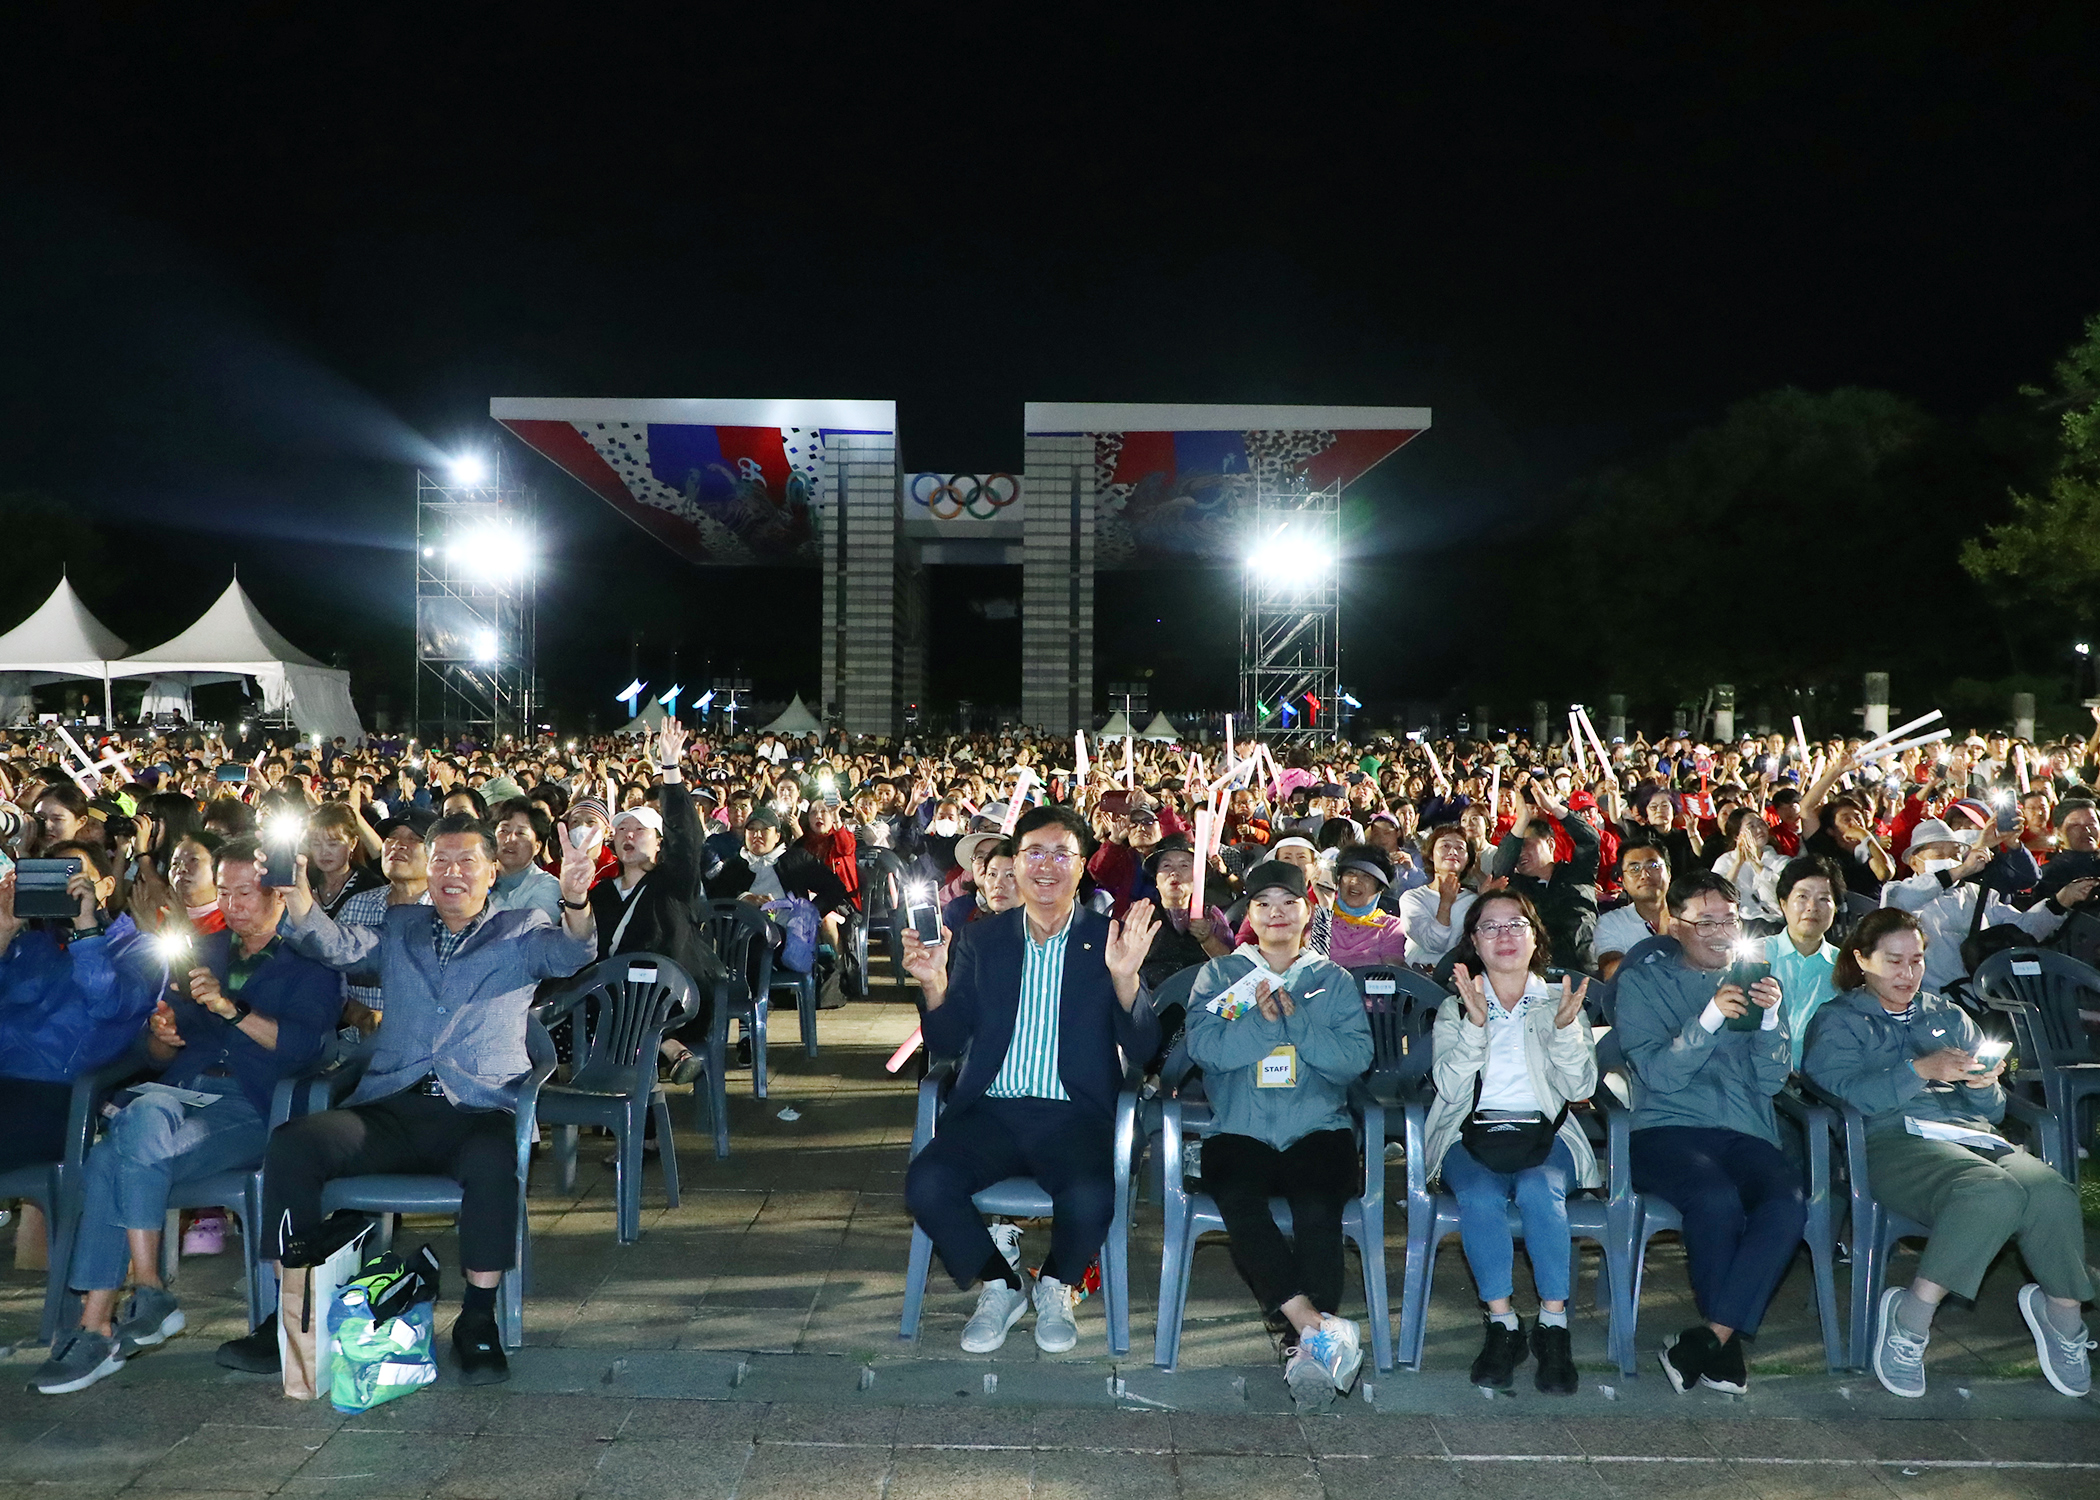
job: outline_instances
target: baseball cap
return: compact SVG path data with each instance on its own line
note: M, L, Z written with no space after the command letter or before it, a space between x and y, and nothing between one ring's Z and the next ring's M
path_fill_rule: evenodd
M644 805L624 810L613 819L613 825L616 829L620 823L631 820L637 822L661 834L663 830L663 821L660 813L655 808ZM758 820L755 814L750 821L755 824Z
M1281 888L1297 899L1306 899L1308 889L1304 871L1295 865L1274 859L1264 861L1248 871L1242 886L1250 901L1268 889Z
M376 832L382 840L390 837L392 832L404 828L411 830L418 838L425 837L429 828L437 819L437 815L429 811L417 809L410 809L400 814L383 820L376 827Z
M745 828L769 828L780 829L782 825L778 812L771 804L761 803L755 806L745 821ZM661 825L660 817L654 825L660 829Z

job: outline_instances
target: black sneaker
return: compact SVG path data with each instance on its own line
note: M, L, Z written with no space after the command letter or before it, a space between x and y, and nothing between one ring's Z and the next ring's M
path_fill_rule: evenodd
M1698 1325L1681 1333L1676 1344L1661 1351L1659 1359L1672 1386L1680 1395L1697 1385L1718 1345L1718 1341L1710 1327Z
M1527 1357L1526 1342L1521 1323L1514 1329L1507 1328L1491 1315L1484 1319L1485 1339L1482 1351L1471 1366L1470 1379L1476 1386L1505 1391L1513 1388L1515 1370Z
M215 1354L218 1366L244 1372L271 1375L281 1374L277 1313L273 1312L259 1326L248 1335L222 1343Z
M1538 1321L1531 1328L1530 1347L1536 1362L1535 1386L1542 1393L1553 1395L1574 1395L1580 1382L1572 1356L1570 1329L1564 1326L1550 1326Z
M472 1385L501 1383L507 1381L510 1373L495 1318L491 1314L463 1312L452 1328L452 1344L460 1367L462 1383Z
M1747 1393L1747 1370L1742 1338L1737 1334L1725 1342L1719 1342L1707 1358L1699 1376L1699 1384L1730 1394L1742 1395Z

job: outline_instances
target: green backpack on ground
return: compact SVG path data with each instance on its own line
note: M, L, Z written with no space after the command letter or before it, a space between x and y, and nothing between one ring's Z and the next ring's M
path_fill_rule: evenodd
M389 1250L367 1259L360 1275L337 1289L328 1314L328 1331L331 1342L330 1398L337 1411L362 1412L435 1381L437 1372L433 1349L433 1306L438 1293L438 1264L428 1245L407 1260Z

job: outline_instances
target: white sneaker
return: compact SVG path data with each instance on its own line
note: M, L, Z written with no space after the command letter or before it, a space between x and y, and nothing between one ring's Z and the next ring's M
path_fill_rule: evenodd
M987 1354L1000 1348L1011 1330L1027 1310L1030 1301L1025 1293L1003 1281L987 1282L981 1290L975 1311L966 1324L961 1341L962 1351L969 1354Z
M1300 1354L1310 1358L1326 1373L1337 1393L1346 1393L1354 1382L1362 1362L1361 1335L1355 1323L1328 1313L1322 1317L1321 1328L1301 1336Z
M1284 1377L1292 1398L1299 1406L1316 1410L1332 1406L1338 1394L1328 1371L1312 1351L1302 1343L1296 1348L1291 1350L1286 1361Z
M1044 1276L1037 1279L1034 1294L1036 1317L1034 1336L1038 1348L1047 1353L1069 1353L1077 1344L1078 1334L1074 1312L1074 1297L1072 1288L1053 1277Z

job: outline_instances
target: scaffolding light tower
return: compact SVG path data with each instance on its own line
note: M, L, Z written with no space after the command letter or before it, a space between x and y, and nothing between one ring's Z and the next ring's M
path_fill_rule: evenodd
M416 664L415 723L425 744L449 745L468 737L490 745L509 735L528 743L535 731L537 526L535 493L510 472L499 447L490 457L462 456L441 472L416 471Z
M1271 738L1290 742L1332 740L1340 728L1339 657L1341 494L1339 482L1322 489L1264 481L1256 490L1243 532L1240 668L1240 722Z

